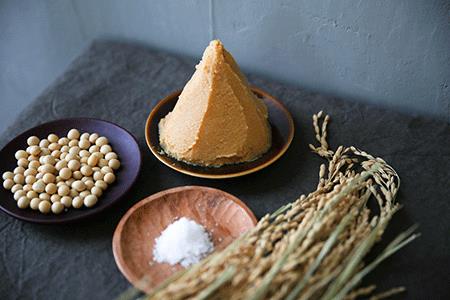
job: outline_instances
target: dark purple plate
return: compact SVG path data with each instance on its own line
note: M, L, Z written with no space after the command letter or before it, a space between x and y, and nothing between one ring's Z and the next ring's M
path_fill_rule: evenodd
M256 96L263 100L267 107L269 112L269 121L272 131L272 144L270 149L259 158L254 161L218 167L206 167L191 165L175 159L165 154L159 143L159 137L158 124L161 118L165 117L175 106L181 91L177 91L169 95L158 103L149 115L146 124L145 133L147 145L156 158L169 167L179 172L197 177L215 179L238 177L258 171L270 165L280 158L287 150L293 140L294 132L294 123L291 115L285 106L273 96L253 86L252 90Z
M0 175L7 171L11 171L17 166L14 155L16 151L27 147L26 139L30 136L36 136L40 138L47 137L49 133L54 133L60 136L65 136L70 128L76 128L82 132L96 133L107 137L114 152L116 152L121 162L121 167L116 172L116 180L105 192L99 199L98 203L92 208L82 208L78 209L72 208L58 215L51 214L45 215L38 211L34 211L30 209L19 209L16 204L11 191L7 190L0 186L0 209L12 216L22 220L38 223L65 223L79 220L99 213L119 200L132 186L136 180L139 174L142 161L140 149L135 138L125 129L115 124L103 120L87 118L72 118L58 120L39 125L20 134L7 144L0 152Z

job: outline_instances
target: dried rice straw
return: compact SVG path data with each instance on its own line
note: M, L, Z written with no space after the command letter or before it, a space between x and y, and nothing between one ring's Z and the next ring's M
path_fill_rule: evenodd
M329 116L320 112L313 116L313 125L318 146L309 145L312 151L328 160L328 165L321 165L319 171L319 182L316 190L308 195L303 195L295 201L262 218L256 227L242 236L222 251L213 254L198 264L173 276L147 296L148 299L296 299L352 299L374 293L375 285L364 288L358 288L361 280L381 262L419 236L411 228L399 235L371 262L366 264L362 261L374 244L380 240L390 220L400 207L395 198L400 185L400 179L394 169L384 161L354 147L339 146L336 151L330 150L327 141L327 127L330 120ZM380 299L405 290L401 286L376 296L372 299ZM377 202L379 211L371 211L367 204L372 198Z

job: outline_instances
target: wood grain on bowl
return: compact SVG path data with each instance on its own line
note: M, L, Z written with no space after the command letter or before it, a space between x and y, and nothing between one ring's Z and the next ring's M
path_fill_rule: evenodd
M158 263L153 260L153 250L155 238L159 237L162 231L169 225L181 217L186 217L195 221L205 227L211 236L215 249L222 249L243 233L256 225L256 218L247 206L237 198L223 191L207 187L193 186L184 186L163 191L148 197L135 204L122 218L115 231L113 239L113 252L117 265L126 278L135 286L143 291L148 292L175 272L182 269L180 265L173 266Z

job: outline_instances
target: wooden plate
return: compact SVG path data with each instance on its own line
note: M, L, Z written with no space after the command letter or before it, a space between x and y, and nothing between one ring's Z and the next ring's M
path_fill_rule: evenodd
M50 133L54 133L60 136L66 136L67 132L72 128L76 128L82 132L97 133L107 137L112 148L118 155L121 162L121 167L116 172L116 176L117 180L111 185L99 199L98 203L94 207L90 208L71 209L58 215L50 214L44 215L38 211L34 211L30 209L19 209L11 191L7 190L0 186L0 209L12 216L26 221L38 223L65 223L75 221L98 214L99 213L119 200L131 187L137 178L140 171L142 161L140 149L134 137L127 131L123 128L115 124L103 120L88 118L71 118L58 120L42 124L26 131L16 137L5 146L0 152L0 174L6 171L12 171L16 166L16 160L14 156L16 151L27 147L27 138L34 135L40 138L46 138Z
M122 218L115 231L113 239L113 252L117 266L130 283L139 289L148 293L156 286L182 267L178 265L174 266L153 262L153 251L154 241L169 224L181 217L186 217L204 226L211 235L215 249L222 249L241 234L254 227L257 221L250 209L239 199L223 191L207 187L193 186L185 186L170 189L157 193L142 200L133 206Z
M272 130L272 146L264 155L255 161L218 167L210 167L194 166L175 159L165 154L159 143L159 137L158 124L161 118L165 117L174 107L177 101L181 91L177 91L171 94L159 102L150 113L146 123L145 131L146 141L148 146L157 159L169 167L182 173L197 177L216 179L230 178L241 176L255 172L264 168L273 163L285 153L292 141L294 134L294 123L291 115L285 106L279 101L272 96L257 88L253 87L252 91L266 103L269 113L269 120Z

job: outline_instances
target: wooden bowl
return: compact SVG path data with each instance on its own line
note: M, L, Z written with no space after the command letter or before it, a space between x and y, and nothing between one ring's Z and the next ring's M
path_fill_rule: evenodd
M46 138L50 133L54 133L60 136L66 136L67 132L72 128L76 128L82 132L97 133L107 137L112 148L118 155L121 162L121 167L115 172L117 180L111 185L99 199L98 203L94 207L90 208L83 207L79 209L71 208L67 211L57 215L50 213L46 215L30 209L19 209L11 191L7 190L0 186L0 209L12 216L19 219L31 222L48 224L51 223L64 223L76 221L96 215L120 200L123 195L130 189L136 180L139 174L142 162L140 149L134 137L125 129L115 124L103 120L88 118L68 118L41 124L22 133L9 142L0 152L0 174L6 171L12 171L16 166L15 151L27 148L27 138L34 135L40 138Z
M175 272L183 268L179 265L171 266L167 264L161 264L153 261L153 253L154 241L166 227L180 217L186 217L204 226L211 235L215 249L222 249L241 234L254 227L257 222L256 218L247 206L237 198L223 191L207 187L193 186L186 186L169 189L152 195L135 204L121 219L115 231L113 238L113 252L117 266L130 283L139 289L147 293Z
M159 140L158 122L164 117L174 108L181 91L177 91L169 95L158 103L150 113L146 123L145 134L147 144L154 156L163 163L169 167L179 172L193 176L198 177L214 179L219 179L237 177L252 173L260 170L268 166L277 160L286 152L292 141L294 134L294 123L291 115L285 106L275 98L267 93L253 86L252 90L256 96L262 99L268 108L269 116L269 121L272 131L272 144L270 149L258 159L254 161L217 167L207 167L192 165L175 159L166 154L160 145Z

